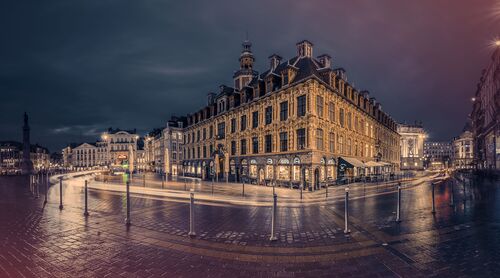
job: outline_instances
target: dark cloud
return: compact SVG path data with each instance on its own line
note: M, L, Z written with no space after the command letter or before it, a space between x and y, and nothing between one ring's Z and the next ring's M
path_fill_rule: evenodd
M295 43L304 38L315 43L315 54L328 53L333 56L334 65L346 68L349 80L359 89L367 89L383 104L383 108L399 121L423 120L433 140L448 140L459 132L470 109L470 98L473 94L482 69L487 65L491 51L488 44L500 29L499 2L494 0L460 1L427 0L423 1L384 0L380 1L241 1L225 0L203 1L125 1L121 0L75 1L4 1L0 6L0 140L21 138L22 113L27 110L32 118L33 141L47 145L54 150L71 141L94 140L101 130L108 127L135 128L142 132L163 125L171 114L182 115L200 108L205 102L206 93L215 90L222 83L230 84L233 71L237 69L241 42L248 31L257 60L257 68L262 71L268 66L267 55L276 52L287 59L295 55Z

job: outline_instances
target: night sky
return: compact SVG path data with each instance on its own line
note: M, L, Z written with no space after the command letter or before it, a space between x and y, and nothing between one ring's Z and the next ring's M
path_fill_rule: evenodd
M500 34L500 0L448 1L430 0L408 1L395 0L335 1L245 1L223 0L201 1L118 0L76 1L16 1L1 1L0 10L0 140L22 140L22 113L29 112L32 130L32 143L39 143L57 151L69 142L95 141L100 133L111 126L126 129L137 128L142 135L154 127L163 127L171 114L184 115L199 109L206 103L206 93L217 90L220 84L232 85L232 74L239 66L238 59L246 32L253 45L257 70L261 72L269 67L267 56L275 52L287 59L296 55L295 43L306 38L314 43L314 56L327 53L333 57L333 66L346 68L348 80L359 90L368 89L382 104L382 109L399 122L422 121L432 140L449 140L460 133L471 107L471 101L482 70L489 63L492 50L491 41Z

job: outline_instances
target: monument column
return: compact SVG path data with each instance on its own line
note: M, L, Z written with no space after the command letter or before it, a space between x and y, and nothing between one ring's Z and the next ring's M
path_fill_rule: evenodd
M21 171L22 175L28 175L32 173L33 171L33 164L30 157L30 130L28 122L28 116L25 111L24 115L23 136L23 155L21 165Z

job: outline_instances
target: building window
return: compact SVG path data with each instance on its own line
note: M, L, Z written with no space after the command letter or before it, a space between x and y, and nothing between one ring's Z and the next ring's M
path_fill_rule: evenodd
M328 108L329 114L328 112L329 116L329 120L332 122L335 122L335 106L333 102L330 102Z
M340 108L339 113L339 122L342 128L343 126L344 128L344 109L342 108Z
M197 133L197 142L199 142L201 138L200 134L200 130L198 130Z
M257 154L259 151L259 146L258 137L253 137L252 140L252 152L253 154Z
M265 152L268 153L272 152L272 135L268 134L269 135L265 135Z
M352 129L352 116L351 112L348 112L347 115L347 123L348 129Z
M206 128L203 128L203 140L206 140Z
M298 150L305 149L306 145L306 132L305 128L301 128L296 131L297 133L297 148Z
M341 154L345 153L344 152L343 140L343 136L339 135L336 136L338 136L337 139L339 150L337 151Z
M265 108L265 124L267 125L272 123L272 115L273 111L272 110L272 106L269 106Z
M242 139L241 141L240 152L241 155L245 155L247 152L247 143L246 139Z
M317 129L316 132L316 146L318 150L323 150L323 130L321 129Z
M283 152L289 151L288 150L288 133L286 132L282 132L279 134L280 138L280 151Z
M200 158L200 147L197 147L197 158Z
M209 129L209 138L213 138L213 126L210 126Z
M236 155L236 141L231 141L231 155L234 155L232 156Z
M225 122L222 122L218 124L218 139L222 139L225 138Z
M288 101L285 101L280 103L280 121L286 121L288 118Z
M211 156L212 155L214 150L213 149L213 145L210 145L209 150L209 155Z
M246 130L247 122L247 117L248 116L245 115L241 116L241 131L242 131Z
M318 117L322 118L323 116L323 110L324 106L323 101L323 97L321 96L317 96L316 99L316 112Z
M236 131L236 120L237 119L233 118L231 120L231 133L235 133Z
M206 158L207 156L207 152L206 154L207 151L206 146L203 146L203 157Z
M252 128L257 128L259 124L259 116L258 111L254 111L252 114Z
M335 151L335 134L332 132L330 132L329 135L329 151L332 153L336 152Z
M300 117L305 116L306 112L306 96L304 95L297 97L297 116Z

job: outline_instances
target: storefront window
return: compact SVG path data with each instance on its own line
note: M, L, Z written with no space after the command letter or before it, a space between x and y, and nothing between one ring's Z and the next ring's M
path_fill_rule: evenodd
M249 173L250 177L255 178L257 177L257 167L256 162L255 160L251 160L250 163L250 169L249 167L250 172Z
M272 159L268 159L267 161L265 177L267 178L265 179L273 179L274 174L273 161Z
M231 160L230 163L230 173L233 175L237 174L236 173L236 169L234 160Z
M247 176L248 174L248 167L247 160L242 160L241 163L241 167L242 171L241 175L243 176Z
M273 179L274 173L273 169L273 165L266 165L266 179Z

